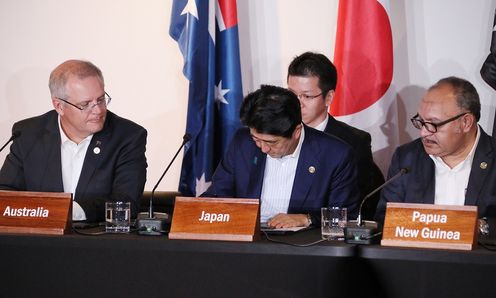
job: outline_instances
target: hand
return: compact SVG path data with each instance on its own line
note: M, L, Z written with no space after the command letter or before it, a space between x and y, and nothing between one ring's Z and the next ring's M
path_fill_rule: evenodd
M267 223L269 227L274 228L280 228L301 227L306 227L309 225L308 218L306 214L288 214L280 213L273 217L274 218L269 219Z

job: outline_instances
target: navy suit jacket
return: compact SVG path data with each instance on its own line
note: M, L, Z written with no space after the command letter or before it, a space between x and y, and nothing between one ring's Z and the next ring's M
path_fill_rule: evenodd
M357 214L358 194L356 178L356 167L352 148L342 141L317 130L304 126L305 134L300 153L289 205L288 213L310 213L314 222L320 224L317 220L320 216L320 208L326 206L336 206L347 207L349 216L353 217ZM248 128L241 128L235 135L224 157L218 166L213 176L211 187L202 195L207 196L249 198L260 198L265 170L266 156L256 145L250 135ZM316 171L309 170L312 166Z
M128 120L119 117L108 110L103 130L94 135L88 148L76 190L75 199L85 212L88 221L100 221L104 219L104 201L113 200L131 201L133 217L137 214L146 178L146 164L145 150L147 133L144 128ZM8 155L0 171L0 189L6 190L64 192L62 177L61 162L61 139L58 123L58 114L53 110L40 116L26 119L14 124L12 131L20 131L20 135L12 144ZM98 154L93 150L97 147L101 150Z
M329 114L328 122L324 130L324 132L337 137L343 140L353 148L357 164L357 175L358 187L360 191L360 200L361 200L379 186L384 183L384 177L380 169L374 162L371 147L371 137L369 133L349 125L343 122L336 120L333 116ZM378 193L367 199L363 206L362 215L364 219L373 219L377 203L380 197L380 193Z
M384 219L387 202L396 202L419 203L434 204L435 188L435 168L434 163L424 149L420 138L396 148L389 170L388 177L391 177L397 173L403 168L409 168L409 172L392 182L382 190L381 197L377 210L376 219L382 223ZM465 198L465 205L469 205L478 206L479 217L496 217L496 144L495 140L484 132L481 127L481 133L474 157L467 187Z

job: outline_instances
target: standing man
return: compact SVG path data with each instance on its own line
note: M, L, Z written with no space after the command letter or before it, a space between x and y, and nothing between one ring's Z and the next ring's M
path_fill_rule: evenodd
M235 135L225 155L213 175L212 184L203 196L216 196L261 199L261 221L266 222L271 227L282 228L320 224L320 208L326 206L347 207L350 216L356 215L358 200L355 159L351 147L342 141L311 128L302 123L300 105L297 97L289 90L273 86L262 86L260 89L250 94L244 99L240 113L241 122L247 127L240 129Z
M146 164L145 150L147 133L144 128L128 120L121 118L106 109L112 99L105 90L103 75L99 68L90 62L77 60L68 60L54 69L49 77L49 88L54 109L40 116L23 120L14 124L12 131L19 134L11 146L10 151L0 171L0 189L9 190L48 192L65 192L73 194L73 220L100 221L104 219L104 202L113 200L131 201L132 216L136 216L139 209L139 203L146 179Z
M318 53L306 52L295 58L290 64L288 68L287 84L289 89L295 93L300 101L303 123L309 126L341 139L353 147L355 156L357 161L358 177L358 183L361 199L384 182L384 178L380 170L373 160L371 149L371 138L370 134L337 120L331 115L328 112L330 104L334 96L337 80L337 72L335 67L331 61L325 56ZM364 218L372 219L379 196L378 192L375 196L370 198L368 203L364 207Z
M376 218L383 223L387 202L399 202L456 205L474 205L478 207L480 217L496 217L496 143L478 124L480 116L480 105L479 96L474 86L466 80L454 77L448 77L441 80L429 88L426 94L420 103L418 113L410 119L414 127L420 130L420 138L397 148L393 156L388 175L390 177L396 174L403 168L408 168L409 172L394 181L383 189L377 211Z

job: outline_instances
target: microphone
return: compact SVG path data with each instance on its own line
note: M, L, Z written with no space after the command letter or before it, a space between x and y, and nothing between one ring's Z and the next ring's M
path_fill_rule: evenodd
M144 217L142 212L138 216L136 227L139 235L161 235L164 231L165 225L169 215L165 213L158 213L154 214L153 209L153 200L155 191L172 164L175 160L177 156L186 143L190 141L191 135L187 133L183 136L182 143L156 184L153 188L150 196L148 216L144 215Z
M0 148L0 152L3 151L4 148L11 142L15 139L19 137L21 133L19 132L21 131L14 131L11 136L5 144Z
M401 176L409 172L409 168L404 168L400 169L400 171L386 181L381 185L365 196L360 205L357 220L355 221L350 221L344 231L345 235L345 239L347 243L358 244L370 244L374 243L374 239L380 234L377 233L378 223L374 221L362 221L362 208L365 202L376 193L395 180Z

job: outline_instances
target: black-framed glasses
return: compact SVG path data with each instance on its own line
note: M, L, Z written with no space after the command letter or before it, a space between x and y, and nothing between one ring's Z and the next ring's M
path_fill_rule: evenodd
M297 95L298 99L302 100L303 101L309 101L314 99L322 95L324 93L321 93L317 95L313 95L301 94Z
M471 113L469 112L464 112L453 117L438 123L435 123L421 120L418 113L410 119L414 127L420 130L424 126L428 132L432 133L436 133L439 127L455 120L465 115Z
M104 96L96 100L96 103L88 102L87 102L83 104L79 104L77 105L72 103L65 99L57 97L56 98L84 112L92 110L95 106L104 106L106 107L110 103L112 99L109 94L105 92Z

